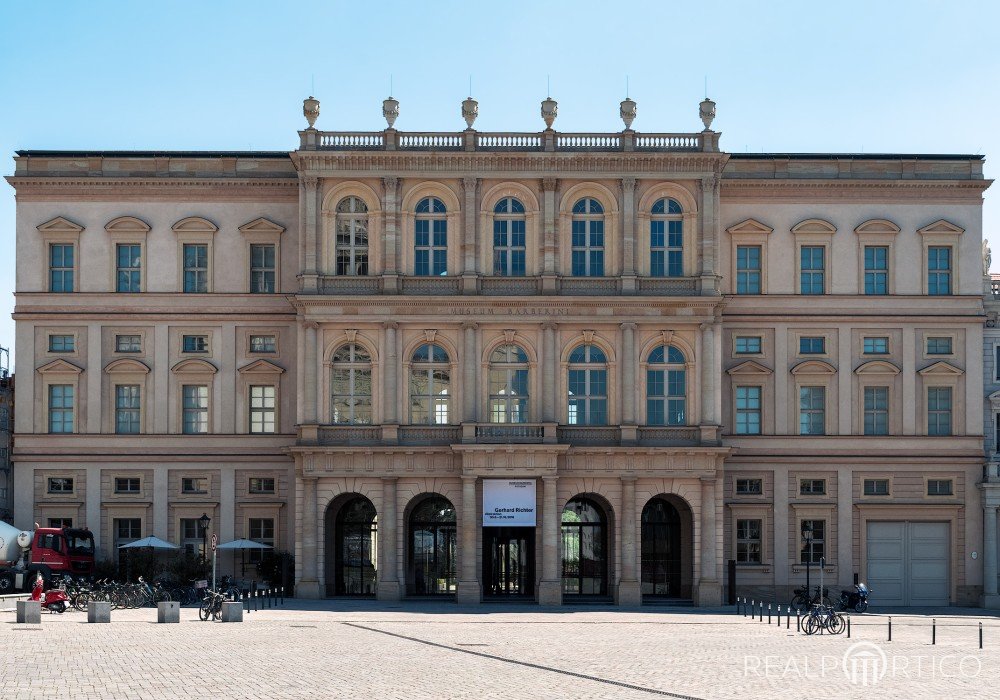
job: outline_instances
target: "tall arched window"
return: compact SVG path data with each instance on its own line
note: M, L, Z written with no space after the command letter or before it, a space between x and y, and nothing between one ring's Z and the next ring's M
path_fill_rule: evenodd
M500 200L494 209L493 246L493 274L504 276L524 276L526 272L525 258L526 252L525 228L526 224L524 206L517 198L507 197Z
M427 197L417 202L415 223L414 274L420 276L447 275L447 228L446 207L442 201L434 197Z
M440 496L432 496L422 501L413 510L409 519L409 568L406 585L408 595L426 595L455 594L457 589L457 576L456 563L457 541L456 512L451 502Z
M359 495L343 505L337 513L335 521L335 543L334 562L335 572L332 592L336 595L371 596L376 593L377 569L377 518L375 508L367 498ZM328 592L331 587L328 580ZM328 517L328 533L330 522Z
M437 344L423 344L413 353L410 380L410 423L415 424L448 424L450 420L450 367L448 353Z
M528 359L523 349L513 344L505 344L497 348L491 353L489 361L489 420L493 423L525 423L529 421Z
M686 425L686 371L684 354L674 346L660 346L653 349L648 356L647 377L647 425Z
M573 276L604 276L604 215L603 208L597 200L592 198L583 198L575 204L572 211L572 238L571 242L572 272Z
M357 344L346 344L337 349L331 357L331 424L372 424L372 365L371 356L365 348Z
M606 425L608 421L607 400L607 360L602 350L594 345L581 345L574 349L569 357L568 380L568 405L567 424L572 425Z
M682 209L674 199L665 198L656 201L651 210L650 235L650 274L654 277L683 277L683 228Z
M561 517L562 563L562 591L564 595L598 596L607 595L607 527L605 514L599 506L588 499L577 497L567 503Z
M336 208L336 220L335 224L336 238L335 245L336 275L368 275L369 263L368 232L368 208L363 200L353 195L340 200Z

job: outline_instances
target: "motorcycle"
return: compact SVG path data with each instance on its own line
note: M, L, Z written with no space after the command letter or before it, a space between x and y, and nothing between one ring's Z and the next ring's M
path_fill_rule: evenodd
M859 583L854 586L854 591L842 590L841 597L839 601L839 610L845 610L852 609L856 612L863 613L868 609L868 599L870 591L865 583Z
M44 581L40 575L34 583L31 595L30 600L40 602L42 607L52 612L60 614L64 613L68 606L69 599L65 591L60 588L54 588L44 592Z

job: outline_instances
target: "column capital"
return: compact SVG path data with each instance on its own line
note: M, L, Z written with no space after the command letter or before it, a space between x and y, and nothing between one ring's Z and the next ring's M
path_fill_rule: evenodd
M621 185L624 193L628 194L633 192L637 183L637 178L630 176L626 176L621 179Z
M633 483L637 481L638 477L634 474L624 474L619 477L622 482L631 482Z
M479 178L473 177L462 177L462 185L464 189L468 192L470 190L474 191L477 186L479 182Z
M398 481L399 477L395 476L382 476L381 480L383 484L394 484Z
M558 330L559 324L555 322L545 322L540 325L543 330Z
M477 330L479 327L479 323L474 321L465 321L461 323L461 328L466 331L473 330Z
M558 178L547 177L542 179L542 188L544 192L555 191L558 185Z
M318 330L319 326L318 322L314 321L303 321L303 327L307 330Z
M307 189L316 189L318 185L319 178L315 176L302 176L301 181Z
M399 182L399 178L394 176L389 176L387 177L383 177L382 180L383 185L386 190L390 190L394 192L397 187Z
M396 321L387 321L382 323L383 328L386 330L394 330L398 329L399 325Z
M620 324L620 329L624 331L624 330L635 331L637 327L637 324L633 322L624 322Z
M461 477L464 485L475 484L479 477L476 475L471 475L463 474Z
M554 483L558 481L559 477L558 475L544 475L541 477L544 483Z

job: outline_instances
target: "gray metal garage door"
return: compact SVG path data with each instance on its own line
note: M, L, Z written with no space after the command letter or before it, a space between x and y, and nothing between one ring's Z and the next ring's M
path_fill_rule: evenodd
M867 582L872 592L871 599L872 606L923 606L948 605L950 598L949 573L950 552L948 523L922 522L869 522L867 530Z

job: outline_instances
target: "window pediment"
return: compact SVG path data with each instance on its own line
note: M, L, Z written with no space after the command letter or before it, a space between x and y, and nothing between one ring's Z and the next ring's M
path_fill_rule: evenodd
M62 359L57 359L42 366L36 369L36 372L43 374L82 374L84 370L80 367Z
M832 375L837 373L837 369L829 363L817 360L810 360L799 363L790 370L793 375Z
M864 222L855 228L855 233L861 235L894 235L900 233L900 228L894 222L884 219L873 219Z
M1000 391L996 391L991 394L987 397L990 402L992 408L996 410L1000 410Z
M806 219L792 227L791 232L794 234L832 234L836 233L837 229L834 225L827 221L820 219Z
M944 219L940 219L916 231L922 235L930 234L933 235L959 235L964 233L964 229Z
M214 233L219 229L216 225L206 219L199 217L187 217L175 223L171 228L176 233Z
M110 233L147 233L152 229L147 223L135 217L129 216L122 216L109 221L105 226L105 230Z
M278 224L264 217L259 217L238 227L238 230L242 233L263 233L280 234L286 229Z
M218 371L216 367L206 360L191 358L179 362L171 368L171 372L176 373L207 373L214 374Z
M734 376L760 376L774 374L772 370L753 360L747 360L727 370L727 373Z
M115 373L137 373L148 374L151 370L147 365L137 360L129 358L122 358L109 363L104 369L105 372L110 374Z
M891 363L880 360L873 360L865 363L856 368L855 373L859 375L876 374L886 375L884 374L896 375L900 373L900 369Z
M69 233L78 234L83 231L85 227L60 216L38 225L37 230L42 233Z
M267 375L282 374L285 370L277 365L266 360L260 359L238 369L238 372L243 375Z
M733 226L728 228L727 232L731 235L749 234L754 235L766 235L774 232L772 228L755 219L751 218L738 223Z
M925 376L959 376L965 373L964 371L944 361L938 361L918 371L918 374Z

